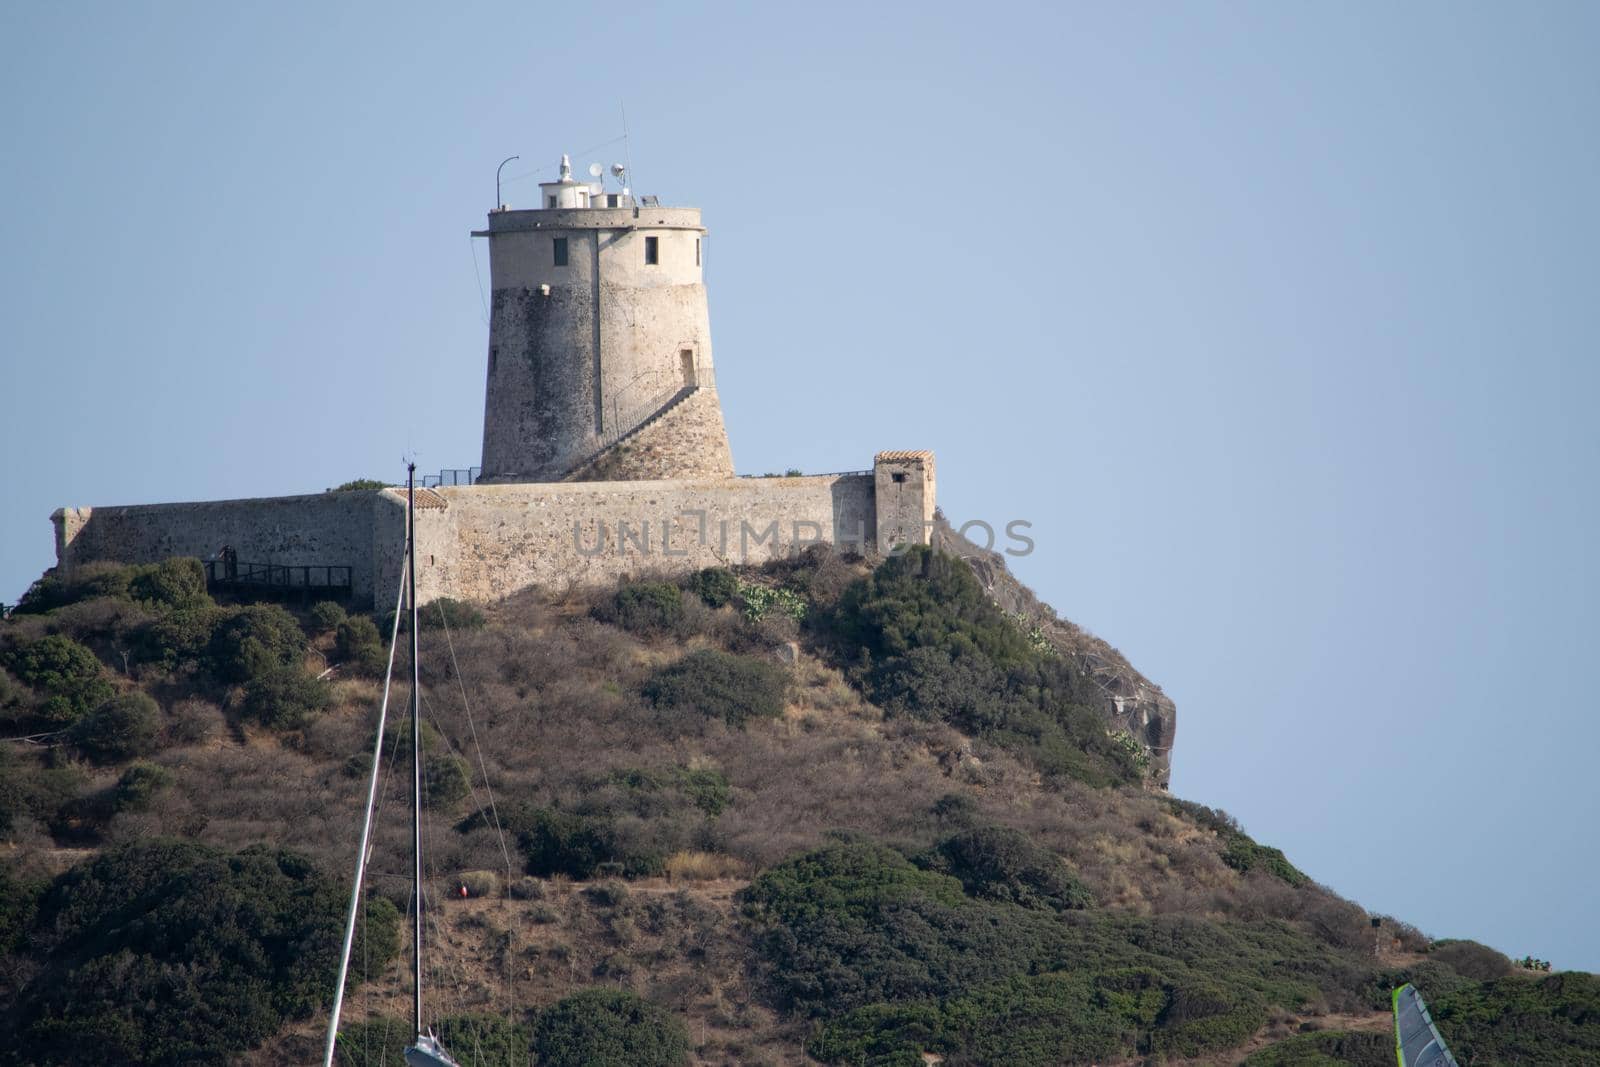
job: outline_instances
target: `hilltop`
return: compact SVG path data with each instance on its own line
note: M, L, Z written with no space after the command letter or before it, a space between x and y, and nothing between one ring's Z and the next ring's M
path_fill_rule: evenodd
M1388 990L1415 981L1462 1063L1600 1063L1600 986L1591 974L1534 974L1473 941L1442 941L1337 896L1223 813L1165 792L1175 721L1171 702L1111 647L1046 609L997 562L944 532L938 543L875 564L820 550L758 568L710 569L673 579L636 575L599 590L528 590L489 606L437 600L423 609L424 708L430 1001L463 1064L924 1064L1392 1064ZM0 1031L35 1064L311 1061L318 1048L367 771L389 622L337 607L217 603L192 559L140 566L87 565L67 580L47 574L0 629L0 712L14 741L1 748ZM342 1061L394 1063L410 996L400 945L408 877L404 730L385 738L385 791Z

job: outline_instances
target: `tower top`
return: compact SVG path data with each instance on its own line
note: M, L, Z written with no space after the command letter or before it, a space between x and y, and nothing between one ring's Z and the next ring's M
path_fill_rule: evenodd
M596 180L580 181L573 178L570 156L563 152L559 166L559 175L557 181L540 183L540 210L558 210L600 208L622 208L637 206L625 183L619 193L606 191L603 178L604 172L598 165L590 167L590 173ZM620 163L611 168L613 175L621 182L626 182L626 172ZM645 203L654 205L651 198L645 198Z

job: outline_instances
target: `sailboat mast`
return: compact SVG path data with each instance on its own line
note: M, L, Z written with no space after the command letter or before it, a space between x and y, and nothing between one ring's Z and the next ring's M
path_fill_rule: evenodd
M414 883L413 915L414 919L414 1031L419 1039L423 1034L422 1003L422 916L421 803L422 769L421 750L418 645L418 630L419 616L416 579L415 463L411 461L408 465L408 521L409 531L407 559L410 619L412 753L413 773L412 812Z

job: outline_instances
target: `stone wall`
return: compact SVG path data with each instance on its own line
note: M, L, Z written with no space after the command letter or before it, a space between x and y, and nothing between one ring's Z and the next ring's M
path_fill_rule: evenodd
M418 586L423 600L442 594L485 601L533 584L557 588L607 583L624 574L677 573L717 565L759 564L815 542L827 542L869 553L877 543L874 478L861 474L804 477L497 485L439 489L446 508L418 512ZM398 552L391 563L398 575Z
M403 513L395 513L376 491L351 491L299 496L188 503L60 509L51 516L56 525L58 564L67 572L80 563L99 560L127 563L153 562L173 556L214 557L225 547L234 548L240 561L295 566L351 566L354 598L363 603L372 599L376 538L384 520L402 525L388 535L397 538L403 531Z
M797 477L541 483L464 486L418 492L418 590L424 600L446 595L471 600L495 600L532 584L558 588L609 582L624 574L677 573L714 565L758 564L820 541L871 555L878 548L878 479L871 472ZM403 561L406 508L404 490L389 489L248 500L66 509L55 512L58 561L66 570L94 559L138 564L176 556L211 558L230 546L244 563L351 567L356 603L388 605L395 595Z

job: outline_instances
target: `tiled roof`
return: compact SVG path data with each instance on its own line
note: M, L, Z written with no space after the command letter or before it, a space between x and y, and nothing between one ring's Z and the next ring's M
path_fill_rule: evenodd
M875 462L896 462L919 461L932 464L935 455L929 450L892 450L878 452L875 457Z

